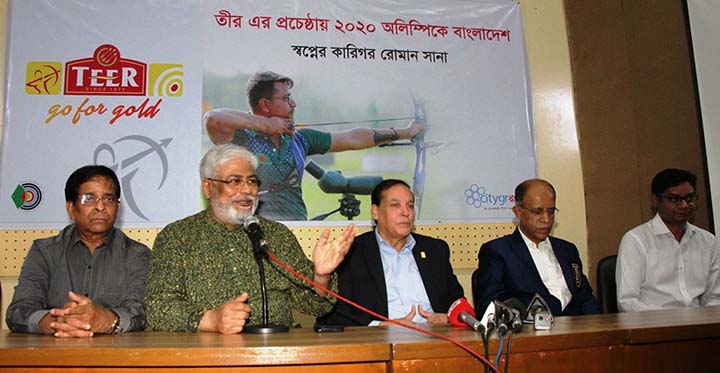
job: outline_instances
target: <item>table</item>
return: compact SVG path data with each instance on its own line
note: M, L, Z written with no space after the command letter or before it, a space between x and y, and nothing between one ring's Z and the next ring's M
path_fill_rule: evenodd
M335 371L352 372L449 371L483 371L483 366L466 352L449 342L398 327L383 328L352 327L341 333L318 334L309 329L293 329L288 333L265 335L242 334L229 336L210 333L166 333L156 332L130 333L115 336L99 335L89 339L59 339L47 336L0 332L0 371L51 371L68 370L119 371L153 367L156 371L190 368L206 371L223 371L231 367L242 367L245 371L284 372L301 370L306 373ZM556 318L551 331L536 331L527 325L523 331L512 338L509 371L514 372L656 372L691 372L720 367L720 307ZM480 352L484 349L481 337L470 329L447 326L435 326L428 329L457 340ZM490 339L491 359L499 348L497 336Z

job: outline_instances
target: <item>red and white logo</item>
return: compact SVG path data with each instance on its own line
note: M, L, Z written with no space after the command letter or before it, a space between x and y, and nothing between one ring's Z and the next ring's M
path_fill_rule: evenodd
M116 96L146 96L147 64L134 60L121 58L119 49L112 44L105 44L98 47L91 58L85 58L67 62L65 66L64 93L68 95L93 95Z

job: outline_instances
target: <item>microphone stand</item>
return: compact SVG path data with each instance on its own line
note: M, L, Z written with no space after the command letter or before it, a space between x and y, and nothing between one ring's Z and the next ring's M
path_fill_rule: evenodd
M289 332L289 327L285 325L271 324L269 322L269 309L267 295L265 274L264 270L263 259L265 256L260 247L254 248L254 256L259 268L259 272L262 298L262 324L259 325L247 326L243 328L243 332L255 334L268 334L282 332Z

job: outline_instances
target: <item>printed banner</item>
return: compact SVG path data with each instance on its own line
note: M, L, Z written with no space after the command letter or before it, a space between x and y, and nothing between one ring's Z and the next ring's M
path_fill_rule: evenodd
M404 5L388 1L274 1L264 2L219 0L206 2L203 93L204 109L229 108L251 113L244 89L250 74L267 70L290 77L295 82L290 94L295 104L293 117L297 129L310 128L336 135L355 128L404 128L414 120L426 122L427 132L413 142L401 141L387 147L341 152L309 157L325 171L338 171L347 179L364 184L368 177L399 178L409 182L415 193L418 218L423 221L508 221L512 219L513 191L518 182L535 175L529 81L519 6L514 1L412 1ZM253 132L245 142L258 155L261 167L274 177L264 181L269 204L278 201L280 213L294 214L294 202L282 193L300 181L308 219L338 209L328 220L344 219L353 213L353 201L340 193L325 193L321 180L291 163L294 156L271 154L284 149L267 146ZM354 193L360 201L360 219L369 219L369 197ZM340 191L362 192L362 188L325 188ZM212 145L206 135L205 146Z
M327 220L370 219L369 191L379 179L401 178L413 186L419 222L511 221L514 185L536 174L528 71L519 7L514 1L499 0L438 2L419 0L402 5L386 0L352 1L169 1L11 0L8 13L6 95L0 173L0 229L60 228L70 222L64 208L64 184L71 171L88 164L105 164L116 171L123 185L118 227L159 227L203 209L198 172L199 159L212 144L202 115L223 108L251 114L245 91L249 76L259 71L273 71L293 79L291 98L295 131L312 130L331 134L330 152L306 157L301 148L327 135L297 141L300 148L253 148L267 175L278 174L262 180L264 200L299 210L279 192L286 186L300 186L306 211L285 221L321 218ZM403 130L412 123L421 123L426 130L412 139L399 139L389 146L334 152L343 142L358 140L347 132L363 128ZM263 133L251 133L261 142Z

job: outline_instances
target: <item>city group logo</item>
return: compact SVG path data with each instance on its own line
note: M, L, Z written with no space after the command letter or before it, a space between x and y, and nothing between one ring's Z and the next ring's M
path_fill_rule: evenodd
M476 208L495 209L500 209L507 205L514 203L515 199L514 194L496 194L488 193L484 186L479 186L476 184L472 184L465 190L464 195L466 199L466 204Z
M103 44L96 48L92 56L69 61L65 63L54 61L31 61L27 63L26 74L25 93L32 95L58 95L62 93L66 95L107 96L144 96L148 95L155 96L166 96L177 97L183 95L183 64L157 63L148 64L144 62L122 57L119 49L111 44Z
M42 192L40 188L36 185L32 183L24 183L17 186L11 197L17 209L27 210L31 210L37 207L41 203L42 199Z

